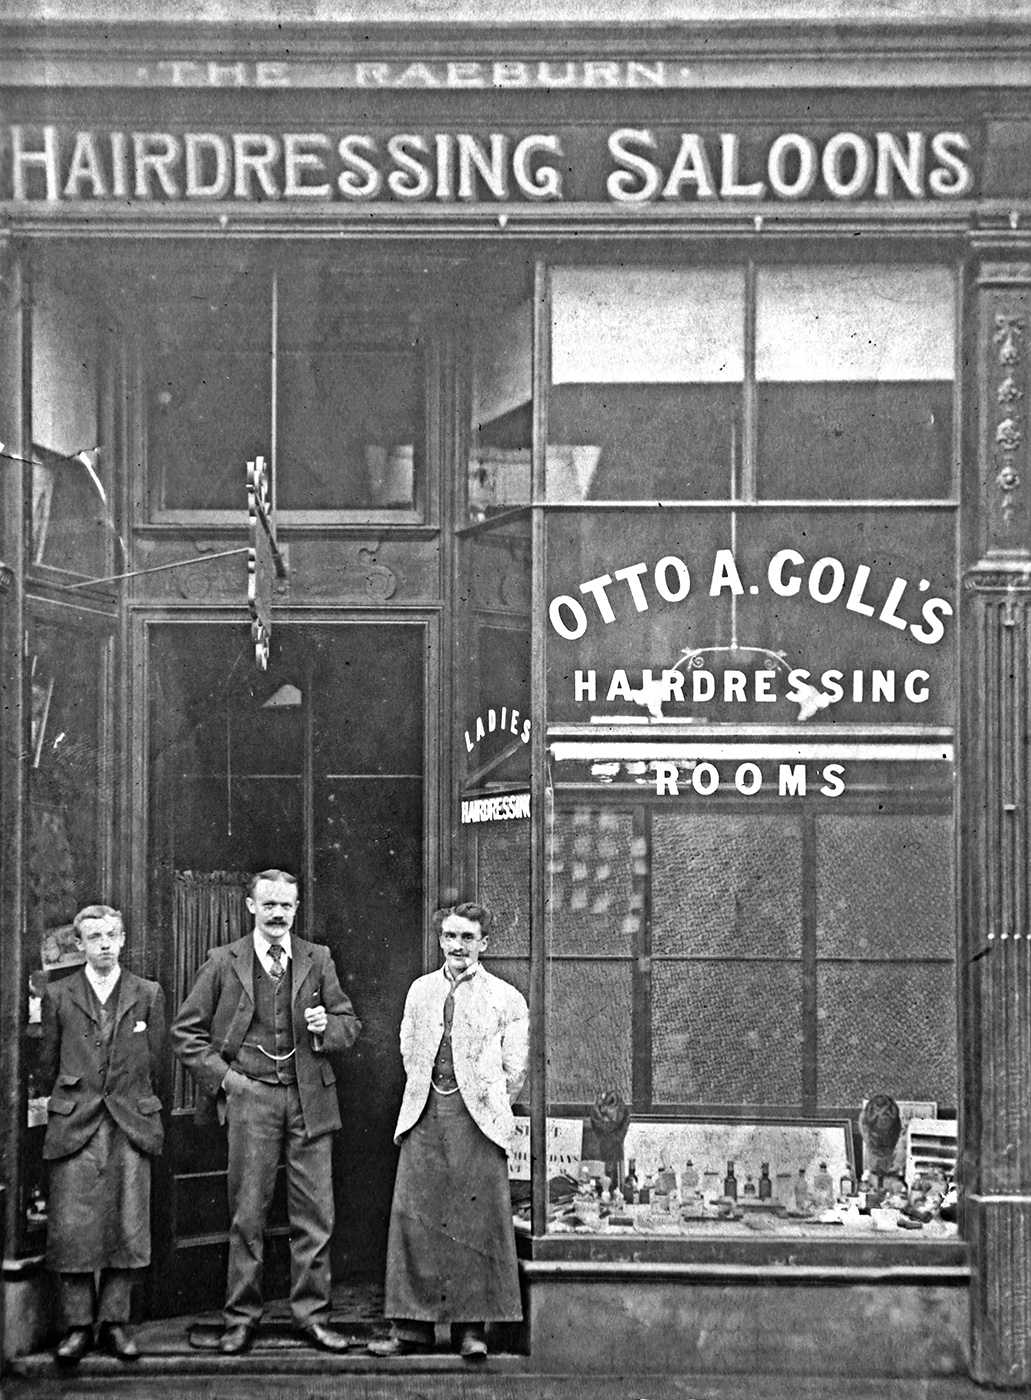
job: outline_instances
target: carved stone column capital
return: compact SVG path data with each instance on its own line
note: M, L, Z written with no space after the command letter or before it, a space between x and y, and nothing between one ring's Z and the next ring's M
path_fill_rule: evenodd
M1028 400L1031 390L1031 243L1022 233L1019 242L1009 242L1005 248L985 248L977 270L979 355L978 360L979 484L979 545L982 556L999 552L1031 555L1031 423Z

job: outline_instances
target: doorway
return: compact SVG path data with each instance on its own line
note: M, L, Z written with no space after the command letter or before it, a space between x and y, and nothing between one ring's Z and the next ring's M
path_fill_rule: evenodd
M397 1034L407 987L423 971L425 628L419 623L276 624L268 671L256 672L248 628L224 623L166 623L149 629L149 925L160 933L170 1015L188 989L209 947L249 932L245 876L268 867L286 868L301 879L298 935L329 945L342 983L364 1025L358 1044L338 1064L337 1084L343 1124L334 1146L334 1280L381 1282L396 1156L391 1134L404 1087ZM223 1298L227 1252L224 1134L217 1128L198 1130L193 1121L194 1088L178 1066L170 1066L171 1126L155 1192L154 1312L165 1315L219 1308ZM265 1290L268 1299L284 1295L289 1280L284 1182L279 1181L266 1243Z

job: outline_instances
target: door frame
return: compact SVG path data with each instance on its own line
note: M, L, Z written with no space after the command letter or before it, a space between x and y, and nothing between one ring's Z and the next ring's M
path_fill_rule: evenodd
M124 800L128 831L137 835L128 845L124 906L137 953L170 996L173 968L170 929L149 927L148 873L150 852L149 805L149 699L152 676L150 664L152 627L172 625L239 625L244 619L239 606L181 607L138 605L130 608L127 700L129 745ZM421 939L421 964L424 971L432 964L434 943L429 915L437 903L441 866L441 815L449 796L441 781L441 755L449 752L448 744L440 742L444 723L441 607L342 608L276 608L275 625L305 624L311 626L409 626L422 629L424 653L424 684L423 749L424 753L422 878L424 894ZM174 1252L174 1240L155 1230L155 1245ZM452 840L449 834L442 845L449 848ZM169 1003L169 1017L178 1009ZM164 1176L159 1166L158 1181Z

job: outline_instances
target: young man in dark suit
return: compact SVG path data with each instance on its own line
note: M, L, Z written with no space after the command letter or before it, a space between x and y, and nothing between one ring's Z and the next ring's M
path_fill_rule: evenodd
M341 1126L333 1069L327 1054L351 1047L362 1026L342 989L328 948L290 935L298 904L297 880L287 872L272 868L253 877L247 903L254 920L254 933L212 952L171 1026L174 1052L194 1076L206 1100L198 1111L198 1120L210 1119L212 1102L228 1131L228 1191L231 1222L228 1277L220 1351L233 1355L249 1348L262 1315L263 1235L282 1147L287 1167L291 1261L290 1309L296 1326L310 1343L333 1352L346 1349L352 1341L330 1328L330 1241L334 1220L331 1154L333 1132Z
M121 913L107 905L91 905L74 916L75 933L85 955L85 967L45 988L42 1006L41 1081L52 1086L43 1155L49 1164L47 1266L59 1274L62 1305L68 1330L55 1352L59 1363L75 1363L94 1346L94 1323L100 1346L126 1361L140 1354L126 1327L130 1314L130 1289L137 1272L150 1263L150 1159L163 1148L161 1102L155 1090L165 1032L164 999L160 986L119 967L124 935ZM100 1276L99 1294L94 1287L96 1271Z

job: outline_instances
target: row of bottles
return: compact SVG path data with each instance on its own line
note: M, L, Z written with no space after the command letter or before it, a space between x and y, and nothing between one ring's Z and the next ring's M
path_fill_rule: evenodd
M833 1206L837 1197L848 1198L856 1194L855 1178L848 1171L836 1185L825 1163L821 1162L810 1183L804 1167L799 1167L796 1175L780 1172L774 1182L768 1161L761 1163L758 1181L748 1174L742 1186L736 1173L734 1160L728 1161L720 1190L718 1174L709 1170L701 1174L691 1159L687 1161L678 1181L676 1172L665 1164L642 1182L638 1179L635 1159L630 1159L622 1186L622 1196L628 1204L650 1204L654 1196L667 1197L677 1194L684 1201L701 1196L710 1199L720 1196L734 1201L773 1202L802 1212L827 1210Z

